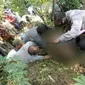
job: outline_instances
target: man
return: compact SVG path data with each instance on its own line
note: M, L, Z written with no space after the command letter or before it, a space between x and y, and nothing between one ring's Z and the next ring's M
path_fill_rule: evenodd
M85 10L79 10L75 9L77 10L72 10L65 12L65 14L61 12L58 12L56 15L56 24L59 25L69 22L67 23L70 23L71 26L69 27L71 27L70 30L69 30L65 33L60 36L60 37L53 41L53 43L65 42L66 41L74 39L81 35L81 34L85 32Z
M48 26L42 23L39 24L39 25L30 29L21 36L21 38L23 41L25 43L29 41L32 41L36 43L40 48L44 48L46 44L46 42L42 39L41 35L42 37L43 33L44 33L51 28L48 27Z
M8 53L7 58L8 59L15 55L19 49L23 46L23 42L21 40L17 39L16 38L13 42L14 48L15 49L13 49Z
M44 56L46 57L39 55L38 56L39 50L40 52L39 46L37 46L34 42L30 41L27 42L27 43L22 46L20 50L18 50L16 54L9 59L17 61L15 60L18 60L23 61L21 62L26 63L32 62L38 60L47 59L51 57L47 56Z

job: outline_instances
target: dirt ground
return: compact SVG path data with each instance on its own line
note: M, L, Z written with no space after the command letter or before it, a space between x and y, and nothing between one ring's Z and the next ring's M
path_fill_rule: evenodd
M73 79L71 78L75 77L76 73L68 67L66 67L62 64L56 62L52 60L46 60L44 61L39 61L41 62L37 61L39 62L30 63L28 66L28 72L29 80L32 85L73 85L75 83Z
M68 45L67 48L63 45L65 47L62 47L69 50L66 51L65 49L63 52L63 49L59 47L59 48L56 49L56 45L52 46L54 45L48 45L46 49L50 55L52 55L53 58L50 60L39 61L31 63L28 64L28 74L29 82L33 85L74 85L75 81L72 79L75 77L79 74L81 73L85 73L81 70L84 69L78 65L76 67L75 64L74 64L70 66L69 66L67 62L65 65L61 63L58 63L57 60L58 58L56 57L62 58L63 55L63 59L61 60L65 61L63 60L65 55L65 57L68 57L70 55L71 57L72 53L68 48ZM14 47L10 45L12 44L9 44L5 43L8 45L3 45L5 49L5 46L7 49L11 49ZM20 38L20 35L27 30L28 30L27 28L23 30L14 38ZM49 34L47 37L47 38L49 41L49 37L53 37ZM46 35L44 35L43 38L46 38ZM54 34L55 36L56 32L54 32ZM68 61L67 59L66 62ZM59 51L60 49L60 53ZM61 52L62 50L62 54Z

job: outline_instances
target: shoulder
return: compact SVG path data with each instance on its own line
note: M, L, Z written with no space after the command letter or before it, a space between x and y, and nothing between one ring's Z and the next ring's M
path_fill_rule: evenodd
M23 46L27 46L36 45L34 42L30 41L29 41Z
M37 31L37 26L36 26L32 27L32 28L27 31L30 32L32 31L35 32Z
M8 54L16 53L16 52L13 48Z
M7 58L7 59L14 56L17 52L13 49L8 53Z
M27 50L30 46L35 45L37 44L33 43L35 42L29 41L25 44L24 44L20 50L23 49Z

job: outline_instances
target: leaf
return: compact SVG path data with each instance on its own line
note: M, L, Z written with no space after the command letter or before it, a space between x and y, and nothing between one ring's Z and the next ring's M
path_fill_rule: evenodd
M1 81L0 84L1 85L2 85Z
M83 82L85 83L85 76L83 75L80 76L80 77Z
M44 5L46 2L46 0L41 0Z
M83 84L85 84L82 80L77 78L72 78L77 82Z
M85 84L77 83L75 84L73 85L85 85Z

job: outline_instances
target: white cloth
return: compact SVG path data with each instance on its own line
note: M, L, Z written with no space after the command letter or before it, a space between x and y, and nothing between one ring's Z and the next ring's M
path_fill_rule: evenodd
M5 10L5 13L9 14L7 15L12 14L12 10L8 8Z
M30 46L34 44L34 43L30 41L28 42L24 45L22 47L19 51L17 51L16 55L14 55L11 59L15 60L19 60L23 62L24 63L32 62L36 60L42 60L43 58L43 56L35 55L30 55L28 52L29 45Z
M71 21L72 25L71 26L71 30L70 30L64 34L59 37L59 40L62 42L70 40L77 37L78 36L84 32L85 32L85 10L69 10L71 11L67 11L66 14L67 19Z
M23 20L22 19L19 14L19 13L16 12L15 18L16 17L18 23L19 23Z
M33 15L33 10L34 12L33 6L29 6L28 9L28 13L29 11L30 15Z
M10 59L9 60L17 53L13 48L8 54L6 59Z
M15 16L12 11L12 10L8 8L5 10L5 14L10 16L15 17Z

